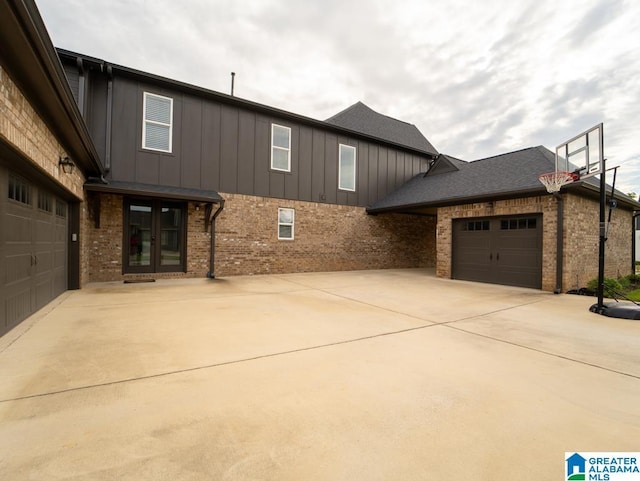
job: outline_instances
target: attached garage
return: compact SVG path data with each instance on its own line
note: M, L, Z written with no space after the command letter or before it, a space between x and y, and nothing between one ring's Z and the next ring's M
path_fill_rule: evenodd
M52 193L47 187L0 166L0 217L2 228L0 236L0 270L3 274L0 284L0 335L10 330L31 314L45 305L67 289L68 266L67 257L68 208L67 203Z
M536 215L457 219L453 220L452 278L458 279L541 289L542 285L542 215Z

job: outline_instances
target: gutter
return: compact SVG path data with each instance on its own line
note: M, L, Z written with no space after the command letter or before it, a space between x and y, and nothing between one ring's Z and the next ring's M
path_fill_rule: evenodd
M208 208L208 214L207 218L210 225L211 240L210 249L210 261L209 270L207 273L207 278L215 279L215 229L216 219L223 209L225 201L223 199L219 204L218 209L213 213L213 204L209 204Z

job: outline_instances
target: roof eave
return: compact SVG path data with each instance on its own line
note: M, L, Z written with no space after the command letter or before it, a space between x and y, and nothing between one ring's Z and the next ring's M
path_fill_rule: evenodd
M52 44L43 21L35 4L28 0L11 0L7 2L0 2L0 58L7 67L9 74L36 109L62 146L80 169L88 175L101 175L104 170L85 123L73 97L57 53Z
M509 199L521 197L532 197L548 193L544 188L532 188L530 189L524 189L516 191L509 191L489 193L475 196L463 196L428 202L421 202L378 208L366 208L367 213L372 214L398 212L414 209L447 207L450 206Z

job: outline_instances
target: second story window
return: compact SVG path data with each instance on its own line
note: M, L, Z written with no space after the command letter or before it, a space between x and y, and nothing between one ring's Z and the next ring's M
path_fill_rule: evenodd
M341 190L356 191L356 147L340 144L339 147L339 189Z
M151 150L172 153L172 129L173 107L173 99L145 92L143 109L144 113L142 140L142 148Z
M276 124L272 124L271 139L271 169L288 172L291 172L291 128L282 126Z

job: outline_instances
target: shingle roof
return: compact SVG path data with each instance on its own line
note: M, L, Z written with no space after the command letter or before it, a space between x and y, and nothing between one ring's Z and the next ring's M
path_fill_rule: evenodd
M453 158L456 169L432 175L418 174L398 189L368 208L371 213L408 207L446 205L455 203L459 201L538 191L547 192L537 178L540 174L555 170L555 155L543 146L538 146L466 163Z
M84 183L85 190L92 191L128 195L143 195L149 197L158 197L202 202L221 203L225 201L217 191L170 186L145 184L132 182L108 180L106 183L97 179L91 178Z
M438 152L433 146L414 125L380 114L376 112L361 102L360 101L326 120L325 122L344 128L379 138L414 149L422 151L435 156Z

